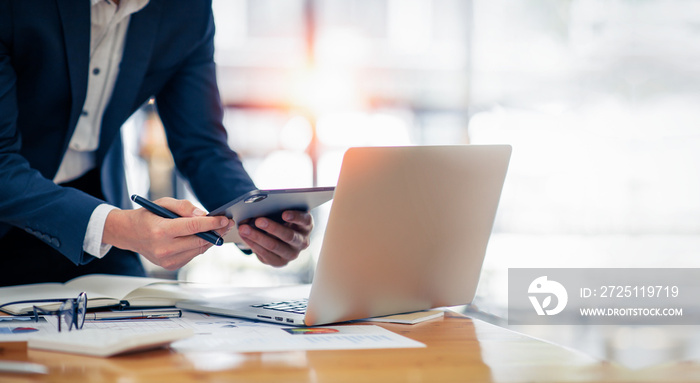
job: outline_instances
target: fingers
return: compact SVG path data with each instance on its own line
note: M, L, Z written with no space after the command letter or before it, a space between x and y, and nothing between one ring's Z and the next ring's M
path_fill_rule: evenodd
M188 200L180 200L167 197L163 197L153 202L183 217L205 216L208 213L198 208Z
M312 215L308 212L296 211L291 210L283 212L282 216L284 221L298 226L298 227L306 229L307 231L311 231L313 227L313 219Z
M227 234L228 232L236 227L236 225L234 221L230 219L227 219L227 225L221 229L215 230L220 236L223 236Z
M298 256L298 251L278 239L266 234L247 225L242 225L239 228L239 233L251 250L255 253L262 263L277 267L284 266Z
M230 220L224 216L212 217L207 217L205 212L195 206L188 200L178 200L171 198L161 198L154 202L173 212L183 217L180 219L169 220L167 227L168 232L175 236L187 236L208 231L216 231L220 234L224 234L228 230L233 227Z
M198 255L203 253L213 245L194 234L213 230L222 235L235 226L227 217L208 217L205 212L195 206L187 200L177 200L170 198L162 198L154 202L159 205L183 217L182 218L170 219L162 218L143 209L134 210L135 216L128 230L133 234L122 236L133 240L127 245L122 247L137 251L153 263L169 270L175 270L185 265Z
M308 234L309 231L304 228L295 228L292 226L283 225L266 218L257 218L255 221L255 226L285 243L290 246L297 249L304 249L308 247L308 237L304 234ZM273 246L280 241L265 241ZM274 250L275 249L265 246L270 250Z
M297 258L300 252L309 247L309 235L313 227L313 218L308 212L292 211L285 211L282 216L285 223L281 224L270 219L262 217L255 219L255 229L249 225L240 225L239 234L263 263L278 267L284 265Z
M182 237L173 239L166 244L159 246L152 251L146 254L141 253L150 261L168 270L176 270L189 263L192 259L208 250L213 245L206 241L197 237Z

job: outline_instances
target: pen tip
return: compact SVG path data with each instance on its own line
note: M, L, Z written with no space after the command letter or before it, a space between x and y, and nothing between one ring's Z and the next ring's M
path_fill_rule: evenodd
M137 195L136 194L132 194L134 195L131 195L131 200L135 202L136 202Z

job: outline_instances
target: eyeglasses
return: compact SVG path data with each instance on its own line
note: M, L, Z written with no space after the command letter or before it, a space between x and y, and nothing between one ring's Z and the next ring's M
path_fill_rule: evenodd
M54 315L58 316L58 331L62 332L62 322L69 332L74 328L78 330L82 329L85 321L88 300L86 292L81 292L77 298L63 299L47 299L10 302L1 306L20 304L33 304L33 315L35 323L39 321L39 315ZM37 306L35 304L44 303L55 303L62 303L57 310L47 310Z

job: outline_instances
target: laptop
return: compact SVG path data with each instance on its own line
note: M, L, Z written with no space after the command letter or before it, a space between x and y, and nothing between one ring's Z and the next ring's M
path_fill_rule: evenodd
M344 156L312 284L294 288L282 287L258 290L250 294L239 294L203 300L178 302L177 307L190 310L296 326L313 326L470 303L474 297L510 158L511 147L506 145L462 145L453 146L364 147L350 148Z

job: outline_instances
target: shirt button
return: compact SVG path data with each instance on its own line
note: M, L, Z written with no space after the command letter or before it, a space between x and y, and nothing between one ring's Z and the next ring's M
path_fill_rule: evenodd
M81 115L86 117L87 115L88 117L88 111L84 110L81 112Z
M94 68L93 70L93 74L96 75L98 75L100 73L100 69L98 68Z

